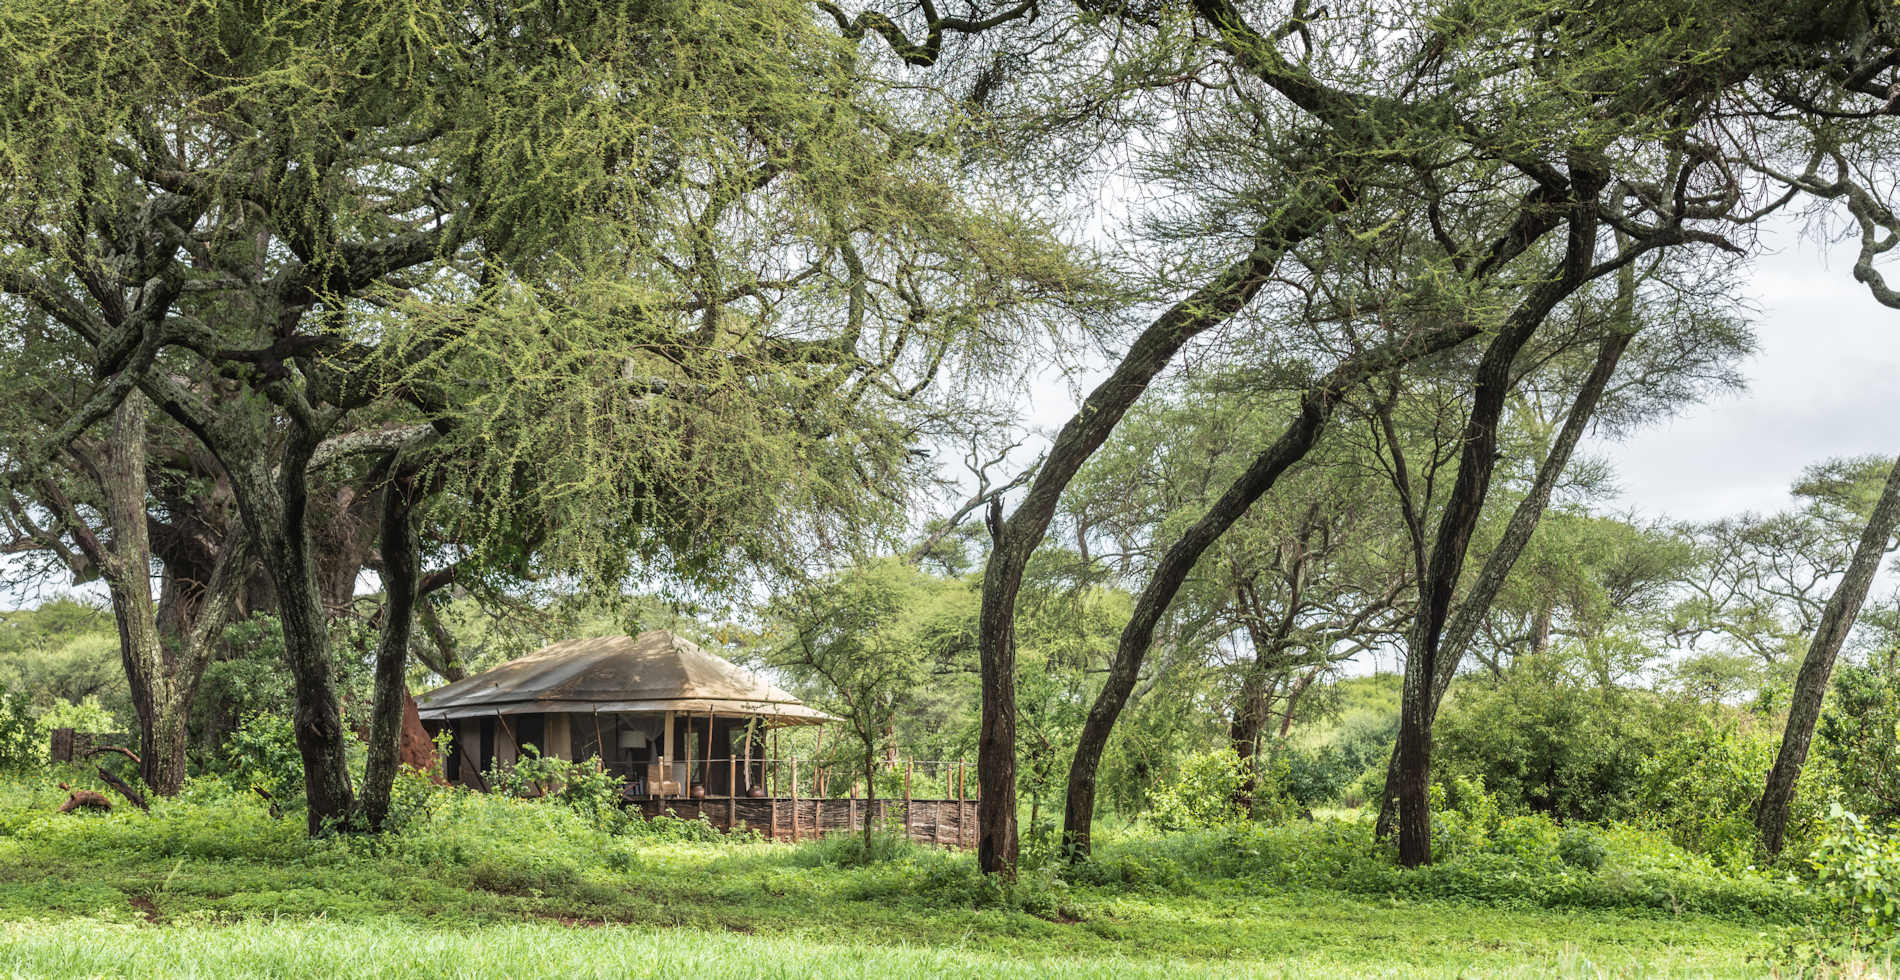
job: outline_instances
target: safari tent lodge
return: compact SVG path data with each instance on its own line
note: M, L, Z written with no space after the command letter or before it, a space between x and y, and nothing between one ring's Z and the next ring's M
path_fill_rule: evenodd
M798 839L851 829L862 819L860 800L828 798L823 773L808 769L802 790L797 760L773 759L773 729L823 724L838 720L668 630L652 630L637 635L566 640L418 697L419 716L432 737L445 729L449 734L442 774L451 782L487 790L485 774L516 762L526 745L545 756L580 762L597 756L604 767L622 777L622 798L651 817L669 811L688 819L703 816L721 829L747 826L775 839ZM966 846L974 843L974 800L879 800L877 819L899 820L914 839ZM957 796L963 796L960 766Z

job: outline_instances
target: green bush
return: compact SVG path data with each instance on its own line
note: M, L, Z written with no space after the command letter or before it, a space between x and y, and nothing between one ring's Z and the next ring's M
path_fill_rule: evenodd
M0 771L19 771L39 768L47 760L47 750L42 731L31 716L26 698L0 687Z
M1675 844L1710 856L1720 866L1743 868L1754 861L1759 839L1751 816L1763 786L1763 775L1772 763L1777 742L1770 732L1742 730L1739 716L1715 719L1704 717L1663 739L1641 770L1641 821L1666 833Z
M1846 808L1878 824L1900 820L1900 678L1893 673L1848 664L1835 673L1831 702L1816 726L1816 754L1840 774L1842 802Z
M1362 716L1346 722L1332 740L1312 748L1289 748L1284 750L1287 795L1292 802L1302 808L1309 809L1335 803L1351 807L1360 806L1367 798L1376 798L1376 791L1369 796L1357 789L1362 777L1375 768L1381 781L1397 732L1397 718Z
M261 790L282 804L302 799L304 787L302 759L297 746L292 721L286 716L259 711L246 717L226 743L224 749L225 777L233 786L243 790Z
M1188 757L1179 768L1176 777L1151 792L1147 820L1163 831L1216 827L1246 821L1250 816L1242 801L1250 795L1253 819L1282 820L1290 806L1285 789L1286 768L1283 761L1273 756L1257 757L1252 769L1231 750L1216 750ZM1246 792L1250 774L1254 782L1250 794Z
M1557 856L1566 864L1585 871L1598 871L1608 856L1608 851L1600 836L1588 827L1572 826L1565 829L1557 844Z
M1643 691L1575 683L1554 664L1526 656L1501 679L1475 679L1456 689L1435 725L1434 765L1441 773L1480 777L1507 813L1542 812L1561 820L1632 820L1645 810L1641 796L1648 764L1678 732L1691 724L1699 708Z
M532 745L523 745L521 755L512 763L493 767L484 777L491 791L521 799L546 799L563 804L585 816L604 829L618 829L629 819L621 799L621 778L600 766L598 758L575 762L544 756Z
M1900 932L1900 834L1891 829L1877 830L1865 820L1836 804L1830 808L1828 832L1822 836L1809 859L1816 874L1817 888L1833 906L1877 935L1888 939Z

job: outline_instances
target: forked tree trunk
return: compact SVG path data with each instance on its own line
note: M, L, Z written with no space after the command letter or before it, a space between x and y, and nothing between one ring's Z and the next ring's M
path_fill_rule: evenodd
M984 574L978 635L982 698L978 750L978 861L984 873L1014 876L1017 851L1016 806L1015 604L1028 560L1047 532L1061 495L1080 467L1105 441L1133 403L1190 339L1233 316L1265 286L1286 250L1321 230L1346 203L1346 191L1327 187L1310 200L1289 202L1282 217L1258 230L1250 252L1185 299L1166 310L1139 335L1112 374L1089 394L1075 415L1062 426L1017 509L1005 521L1000 498L992 498L987 520L994 544Z
M1440 643L1471 538L1482 512L1497 458L1498 428L1511 384L1511 368L1518 355L1557 304L1588 280L1595 253L1597 195L1602 181L1580 170L1572 174L1577 186L1564 259L1559 272L1535 289L1494 337L1474 372L1472 406L1464 431L1457 475L1440 520L1420 591L1420 604L1408 644L1397 746L1400 772L1398 782L1399 862L1407 868L1431 862L1429 797L1432 699Z
M281 631L294 686L293 730L304 768L308 831L313 836L346 824L352 814L353 794L321 584L307 522L309 498L307 466L318 444L318 436L302 424L293 424L273 471L269 454L253 448L250 456L238 459L225 452L223 442L207 438L231 477L235 496L276 592Z
M169 796L179 791L185 776L189 710L213 646L232 608L245 555L241 542L233 543L220 555L198 601L196 615L180 634L168 636L161 627L150 587L151 550L148 521L148 400L134 391L112 412L110 436L97 464L101 498L112 538L106 545L93 540L85 546L107 584L120 640L121 657L139 726L141 780L158 795Z
M1286 469L1304 457L1316 444L1333 409L1348 390L1366 378L1459 345L1479 333L1476 325L1461 321L1400 340L1344 360L1306 390L1297 415L1282 434L1165 553L1137 600L1120 638L1107 680L1092 706L1079 736L1069 775L1065 805L1063 848L1071 860L1085 860L1091 849L1092 820L1100 760L1114 726L1135 685L1157 625L1202 554L1266 492Z
M1498 544L1494 547L1444 635L1435 667L1426 724L1430 727L1476 631L1538 525L1559 480L1589 424L1621 358L1635 336L1631 330L1620 329L1603 340L1591 370L1574 397L1564 423L1533 480L1530 490L1517 505ZM1399 777L1399 755L1396 745L1389 759L1385 788L1374 832L1379 839L1389 839L1395 827Z
M1779 753L1767 776L1763 798L1757 808L1756 823L1765 849L1771 856L1780 852L1796 784L1802 770L1836 657L1853 625L1900 520L1900 459L1896 461L1840 584L1828 601L1802 665L1791 696L1789 715Z

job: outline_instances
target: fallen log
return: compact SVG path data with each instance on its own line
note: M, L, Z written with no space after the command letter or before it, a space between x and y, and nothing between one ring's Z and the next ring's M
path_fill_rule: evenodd
M103 781L134 805L143 811L149 811L149 805L138 791L111 773L103 767L97 767L97 773Z
M69 813L81 808L98 809L109 811L113 808L112 803L100 792L89 790L74 790L62 781L58 787L69 792L69 798L58 809L58 813Z

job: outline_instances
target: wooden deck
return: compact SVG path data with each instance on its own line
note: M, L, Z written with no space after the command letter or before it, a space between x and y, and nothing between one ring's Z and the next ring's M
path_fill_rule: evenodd
M695 820L702 816L713 826L725 831L740 827L753 830L770 840L793 842L861 830L865 807L875 805L877 824L895 829L900 827L913 842L971 849L977 842L976 800L878 800L872 805L858 799L760 798L646 798L633 801L648 819L669 811L680 819Z

